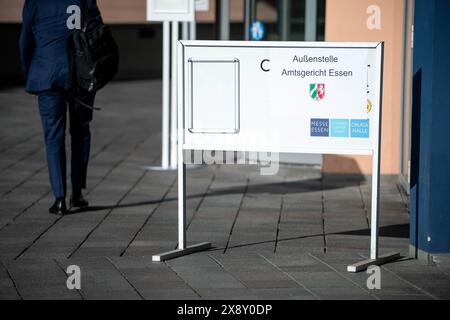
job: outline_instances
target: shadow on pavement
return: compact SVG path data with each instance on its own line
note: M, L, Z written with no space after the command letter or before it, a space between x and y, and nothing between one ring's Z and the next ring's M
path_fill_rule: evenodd
M353 230L335 233L327 233L325 234L321 233L312 235L293 237L285 238L262 241L247 243L240 244L228 247L227 249L247 247L256 245L285 242L289 241L306 239L311 238L338 235L363 236L370 236L370 229L362 229L360 230ZM379 233L380 237L403 238L409 238L409 224L404 224L400 225L383 226L379 228ZM213 250L221 250L224 248L216 248Z
M325 182L321 178L314 179L302 180L290 182L282 182L262 184L252 185L249 187L248 194L262 194L266 193L273 194L288 194L303 193L341 189L356 186L365 181L364 176L359 179L343 180L344 179L327 181ZM173 197L160 200L154 200L131 203L127 203L114 205L100 206L93 206L83 209L71 210L68 214L78 214L88 212L119 209L124 208L128 208L159 204L166 202L177 201L178 197ZM209 192L206 194L196 194L187 196L187 199L192 199L201 198L207 196L219 196L223 195L240 194L244 192L245 185L234 187L226 188Z

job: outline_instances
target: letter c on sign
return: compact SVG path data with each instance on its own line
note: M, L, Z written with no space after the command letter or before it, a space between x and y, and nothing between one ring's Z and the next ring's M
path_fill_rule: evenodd
M262 70L265 72L269 72L271 70L269 69L264 67L264 65L266 62L270 62L270 61L269 59L265 59L261 62L261 66L260 64Z

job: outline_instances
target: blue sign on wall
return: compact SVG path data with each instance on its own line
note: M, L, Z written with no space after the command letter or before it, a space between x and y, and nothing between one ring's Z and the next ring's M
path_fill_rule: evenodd
M265 36L265 32L266 32L264 23L263 23L260 21L257 21L253 22L250 28L250 30L251 40L255 41L259 41L262 40Z

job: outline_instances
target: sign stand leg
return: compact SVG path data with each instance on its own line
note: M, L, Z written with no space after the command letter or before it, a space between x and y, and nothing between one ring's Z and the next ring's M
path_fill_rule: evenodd
M348 266L347 269L348 272L354 273L366 270L369 267L374 265L378 266L383 264L397 260L400 258L400 253L390 253L386 255L379 256L378 244L379 230L379 213L378 209L379 203L379 181L380 177L379 170L380 169L379 152L380 151L376 150L373 156L373 164L372 187L372 196L371 219L371 238L370 259Z
M184 121L185 119L183 102L184 104L183 93L183 89L180 84L178 87L178 94L180 98L178 113L178 144L177 148L178 166L178 249L164 253L155 255L151 258L155 262L159 262L205 250L211 248L211 243L207 242L188 246L186 244L186 166L183 149L184 137ZM179 63L177 67L180 79L172 79L181 82L183 79L183 64Z
M183 130L179 130L179 141L180 141L178 149L178 249L164 253L155 255L151 258L155 262L160 262L201 251L206 250L211 248L211 243L208 242L196 244L191 246L186 246L186 174L186 165L184 161L184 153L182 149L182 138ZM181 122L183 120L182 111L180 113Z
M392 253L385 255L379 256L378 244L379 234L379 212L380 170L381 156L382 114L382 96L383 80L384 50L384 45L383 43L378 47L380 60L379 63L381 69L380 84L379 92L380 92L379 101L378 128L374 131L379 133L375 138L375 147L373 152L372 165L372 194L371 217L371 236L370 259L348 266L346 271L354 273L366 270L369 266L377 266L400 259L400 253Z

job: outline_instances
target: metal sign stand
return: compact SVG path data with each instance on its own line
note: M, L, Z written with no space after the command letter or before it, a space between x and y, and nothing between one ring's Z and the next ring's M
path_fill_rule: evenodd
M372 192L371 215L371 234L370 255L370 259L356 263L347 267L348 272L354 273L366 270L369 267L375 265L379 266L380 265L400 259L400 253L388 253L390 254L380 256L378 243L379 235L379 202L380 180L381 148L382 120L383 73L384 63L384 42L381 45L381 52L379 64L381 67L381 81L379 90L380 94L379 101L380 106L379 109L379 116L378 127L374 132L378 132L375 143L376 148L374 149L372 159Z
M400 259L400 253L392 253L380 256L379 253L378 243L379 233L379 191L380 187L379 183L380 177L380 139L381 137L378 137L378 146L374 152L372 162L373 169L372 170L372 193L371 216L371 236L370 259L356 263L347 267L348 272L354 273L366 270L369 267L375 265L379 266L380 265ZM380 136L381 136L381 124L380 126ZM380 119L380 125L381 123L381 117Z
M182 57L180 57L177 67L179 77L177 92L180 99L178 105L178 165L178 248L172 251L152 256L152 261L159 262L171 259L201 251L210 249L212 246L210 242L206 242L193 245L187 247L186 240L186 165L184 161L184 151L183 153L185 119L183 82L184 78L184 69ZM380 256L378 247L379 227L379 203L380 175L381 131L382 107L382 89L383 75L381 75L381 81L379 90L380 94L379 101L380 102L378 128L374 131L378 133L374 145L376 146L373 151L372 199L371 212L371 240L370 259L348 266L346 271L354 273L362 271L373 265L380 265L400 259L400 253L392 253ZM379 64L383 71L384 49L384 44L382 44ZM178 42L178 52L182 52L182 44Z
M195 252L207 250L212 246L210 242L208 242L187 246L186 239L186 165L184 159L183 145L184 141L184 92L182 84L184 77L184 67L182 63L179 63L177 67L179 76L178 81L178 96L180 97L180 101L178 105L178 142L178 203L178 248L174 250L164 253L155 255L151 258L155 262L159 262L190 254ZM181 53L181 44L178 44L180 51Z

